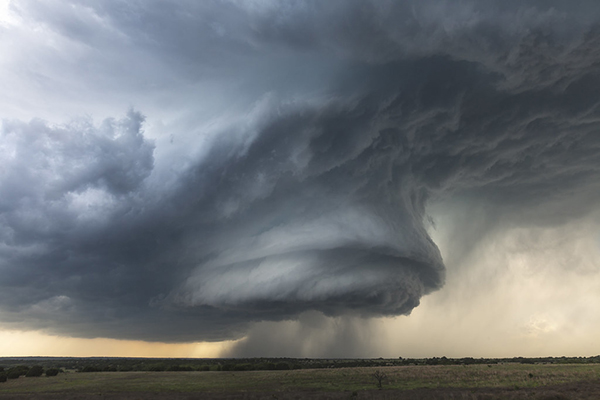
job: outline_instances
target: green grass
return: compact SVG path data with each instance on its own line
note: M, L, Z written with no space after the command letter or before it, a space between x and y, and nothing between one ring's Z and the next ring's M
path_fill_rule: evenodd
M474 388L495 387L530 388L556 384L600 379L600 364L566 365L546 365L500 364L496 365L440 366L412 366L369 368L350 368L277 371L217 372L123 372L67 373L52 377L27 378L23 377L0 384L0 394L29 393L96 393L119 392L248 392L271 391L355 391L376 388L376 381L371 375L377 368L389 377L384 383L384 389L397 389L404 390L422 388Z

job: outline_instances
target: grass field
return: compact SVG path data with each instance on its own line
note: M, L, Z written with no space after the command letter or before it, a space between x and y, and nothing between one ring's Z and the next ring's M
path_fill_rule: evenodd
M579 382L600 382L600 364L568 365L499 364L495 365L412 366L369 368L310 369L283 371L208 372L128 372L64 373L55 377L21 378L0 384L0 398L98 398L102 395L115 398L149 398L193 398L237 398L255 398L253 394L269 393L272 398L313 398L317 392L323 398L404 398L412 393L446 393L458 395L468 389L473 396L483 393L507 390L514 394L537 393L539 388L558 387L565 384L575 388ZM376 369L388 375L379 392L373 375ZM177 394L205 394L199 397L172 397ZM555 399L582 398L596 398L592 397L570 397L564 393ZM505 397L437 397L430 398L501 398ZM392 393L396 396L407 395L402 397L380 397ZM146 396L134 397L141 392Z

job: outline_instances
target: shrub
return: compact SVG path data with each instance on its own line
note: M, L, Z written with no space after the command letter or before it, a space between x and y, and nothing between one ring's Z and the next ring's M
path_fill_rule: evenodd
M290 368L289 364L284 362L281 362L276 364L276 370L289 370Z
M156 364L147 365L149 366L145 369L148 371L159 372L167 370L167 368L165 364L163 363L154 363Z
M6 375L8 379L18 379L21 375L20 371L14 370L15 371L11 371L9 370Z
M276 364L271 362L266 362L258 365L257 368L259 370L276 370L277 368Z
M85 366L84 368L79 370L79 372L85 372L83 373L92 372L100 372L100 370L98 367L94 366Z
M29 367L21 365L22 366L16 366L8 369L7 374L8 379L15 379L19 378L19 377L27 374L29 370Z
M187 365L173 365L168 368L169 371L193 371L193 369L191 366Z
M0 383L2 382L6 382L7 380L7 374L3 372L0 372Z
M25 376L28 377L40 377L44 372L44 370L42 366L37 365L32 367L31 367Z
M229 371L233 370L234 366L234 364L224 364L221 369L223 371Z
M208 365L203 365L198 368L199 371L210 371L210 366Z
M59 375L57 374L61 371L57 368L50 368L46 370L45 375L49 377Z
M236 364L233 366L233 370L236 371L247 371L252 369L250 364Z
M384 373L378 370L376 370L372 375L377 381L377 387L380 389L382 389L382 385L383 381L387 379L387 375Z

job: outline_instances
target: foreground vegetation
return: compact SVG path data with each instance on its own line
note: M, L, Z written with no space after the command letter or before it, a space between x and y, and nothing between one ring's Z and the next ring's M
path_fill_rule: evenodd
M62 399L77 394L98 395L145 393L166 395L180 393L228 394L275 393L281 395L295 394L293 398L304 398L306 393L341 393L351 397L361 396L365 393L377 392L377 386L381 381L382 393L401 391L405 393L417 390L464 389L494 389L525 390L556 385L583 382L600 382L600 365L595 363L559 364L498 363L494 364L426 365L301 369L281 371L196 371L189 372L173 371L155 372L149 371L76 373L66 372L50 377L27 378L23 376L0 384L0 398L11 398L6 396L20 394L55 394ZM385 377L379 382L374 376L376 372Z

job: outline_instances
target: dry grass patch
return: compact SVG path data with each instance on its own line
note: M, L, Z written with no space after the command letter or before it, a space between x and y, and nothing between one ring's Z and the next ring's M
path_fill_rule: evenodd
M388 376L383 382L383 390L403 390L449 388L533 388L572 382L600 380L600 365L593 364L575 365L538 365L504 364L500 365L436 366L411 366L274 371L210 372L120 372L74 373L61 374L55 377L21 378L0 384L0 394L37 393L132 393L140 392L151 393L219 393L300 392L357 392L376 389L378 381L372 377L376 369Z

